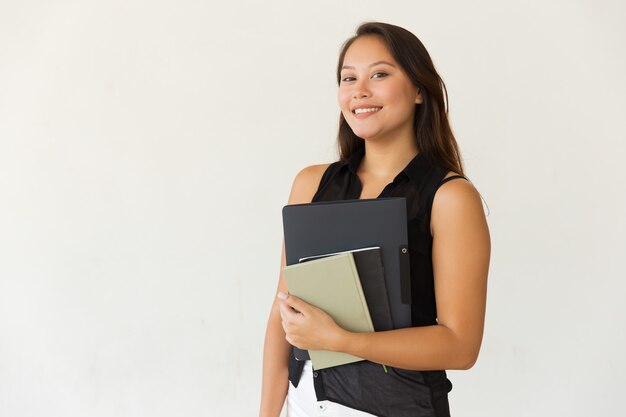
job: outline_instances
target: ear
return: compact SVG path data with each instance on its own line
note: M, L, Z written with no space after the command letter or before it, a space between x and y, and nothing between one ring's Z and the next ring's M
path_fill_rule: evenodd
M421 104L423 101L423 99L421 91L418 87L417 90L415 102L417 104Z

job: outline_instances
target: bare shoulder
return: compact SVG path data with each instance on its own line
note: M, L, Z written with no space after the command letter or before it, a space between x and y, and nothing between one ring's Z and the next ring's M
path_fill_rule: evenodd
M308 166L299 171L295 177L293 182L288 204L295 204L310 203L318 188L321 179L324 173L330 164L331 163L321 164Z
M444 228L446 224L451 225L451 222L471 222L477 227L486 227L486 221L480 194L473 184L468 180L461 178L455 178L440 186L436 192L433 201L431 215L431 233L434 237L436 229ZM458 174L450 170L444 179Z
M473 184L468 180L464 178L455 178L455 179L448 181L437 189L433 202L433 210L435 205L440 206L451 204L465 204L469 202L468 200L474 200L480 204L480 194ZM458 176L459 174L450 170L444 178L445 179L454 176Z

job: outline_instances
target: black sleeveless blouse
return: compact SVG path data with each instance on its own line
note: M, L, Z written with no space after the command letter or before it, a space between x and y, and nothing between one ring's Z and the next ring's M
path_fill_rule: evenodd
M368 361L361 361L355 363L314 371L314 384L317 401L328 400L378 416L392 417L446 417L450 416L447 395L452 386L444 370L436 371L417 371L388 367L387 374L381 365ZM432 264L432 237L430 233L430 218L432 204L436 190L444 183L455 178L465 178L457 175L444 179L448 170L419 153L383 190L377 198L405 197L407 202L407 223L408 227L412 302L411 307L412 326L436 325L437 321ZM360 198L362 186L356 172L366 150L362 148L345 161L337 161L329 165L322 177L312 202ZM304 362L296 360L292 350L289 360L289 380L294 386L298 385Z

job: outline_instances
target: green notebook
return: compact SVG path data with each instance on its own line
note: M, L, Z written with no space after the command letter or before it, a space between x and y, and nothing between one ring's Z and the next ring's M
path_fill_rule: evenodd
M283 270L287 286L290 293L323 310L331 316L340 327L352 332L373 332L374 329L352 253L348 252L301 263L285 266ZM313 364L313 368L317 370L359 361L364 359L346 353L321 350L309 350L309 354Z

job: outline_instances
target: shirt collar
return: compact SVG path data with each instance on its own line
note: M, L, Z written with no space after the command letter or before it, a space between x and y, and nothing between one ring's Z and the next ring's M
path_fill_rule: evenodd
M427 169L426 159L422 153L418 153L397 176L405 175L417 184L424 175ZM365 154L365 148L361 147L354 152L344 163L344 164L354 176L356 176L358 167Z

